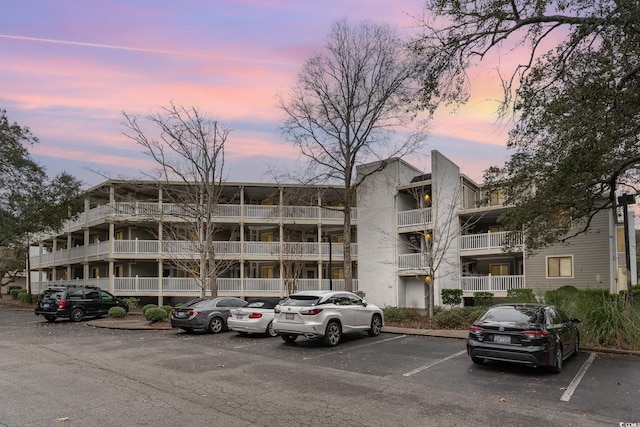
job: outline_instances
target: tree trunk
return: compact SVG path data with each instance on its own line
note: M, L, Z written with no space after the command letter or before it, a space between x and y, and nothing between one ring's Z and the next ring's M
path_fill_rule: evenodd
M344 274L345 290L351 292L353 291L353 277L351 253L351 206L347 203L345 203L344 211L343 246L344 268Z

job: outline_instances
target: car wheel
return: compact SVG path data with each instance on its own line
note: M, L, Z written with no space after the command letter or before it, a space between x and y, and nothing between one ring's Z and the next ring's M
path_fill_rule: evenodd
M563 353L562 349L559 345L556 350L554 360L554 364L550 367L550 371L554 373L560 373L562 369L563 359Z
M267 327L266 332L269 337L274 337L278 335L278 332L273 329L273 325L272 322L270 322Z
M56 316L50 315L46 315L44 316L46 320L50 322L54 322L56 320Z
M221 332L224 326L224 323L222 319L218 317L215 317L210 320L206 329L208 333L217 333Z
M484 363L484 359L472 356L471 359L474 364L478 364L479 365Z
M326 346L330 346L332 347L338 345L341 337L341 328L338 322L334 321L330 321L327 326L325 331L325 335L323 337L323 342Z
M282 339L287 343L292 343L297 340L297 335L281 335Z
M70 317L70 319L74 322L78 322L82 321L84 317L84 313L82 309L78 308L76 308L71 312Z
M578 354L580 346L580 340L579 335L580 334L576 333L574 345L574 351L572 355L573 356L575 357Z
M371 323L371 327L368 331L368 336L373 337L377 336L381 333L382 325L382 319L380 315L376 314L372 317Z

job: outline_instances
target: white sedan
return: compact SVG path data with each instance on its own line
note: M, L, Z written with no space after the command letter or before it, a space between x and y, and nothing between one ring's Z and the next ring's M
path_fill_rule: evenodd
M227 320L227 325L230 330L235 331L241 334L255 333L264 334L273 337L277 336L277 332L273 329L274 309L277 303L270 300L255 300L244 307L230 310Z
M361 332L365 332L372 337L380 334L384 321L382 310L374 304L368 303L355 293L340 291L308 291L292 294L276 307L273 327L281 336L284 341L290 343L295 341L298 336L321 339L326 346L334 346L338 344L343 334Z

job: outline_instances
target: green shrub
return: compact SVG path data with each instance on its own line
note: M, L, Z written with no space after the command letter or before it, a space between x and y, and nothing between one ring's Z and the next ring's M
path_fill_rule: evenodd
M108 312L108 317L111 318L122 318L126 317L127 313L125 309L122 307L111 307Z
M20 287L16 288L14 288L9 291L9 293L12 299L14 300L18 300L18 296L23 289Z
M524 288L522 289L509 289L507 292L507 301L511 302L522 303L537 303L537 300L534 294L532 289L528 288Z
M575 287L571 286L564 286L556 290L552 290L545 292L544 297L544 301L548 304L554 305L560 307L566 306L567 303L574 299L578 291Z
M485 309L484 307L455 307L451 309L440 310L439 312L434 314L433 321L437 327L447 329L464 329L469 327L473 322Z
M493 298L494 294L491 292L474 292L474 303L475 305L485 307L493 304Z
M22 289L22 287L17 285L7 285L6 287L6 291L7 295L11 295L11 291L14 289Z
M442 303L452 306L456 305L460 305L462 302L462 297L463 293L462 289L442 289L441 292Z
M153 308L158 308L158 305L156 304L147 304L142 307L143 314L146 314L147 310Z
M31 301L31 297L26 289L20 289L17 294L17 297L13 299L16 299L21 302L30 303Z
M405 321L418 318L420 314L417 310L412 308L398 307L384 307L383 311L385 322L392 322L392 323Z
M630 309L624 299L618 295L610 295L607 289L567 291L558 290L545 292L545 301L556 305L571 318L578 318L582 322L578 324L582 344L586 346L602 346L610 348L617 348L631 350L640 350L640 311L635 306Z
M169 305L164 305L161 307L160 308L167 312L167 315L171 315L170 314L173 309L173 307Z
M140 298L130 297L126 297L128 298L123 298L124 300L128 305L130 310L133 309L135 309L138 305L140 301Z
M155 307L151 307L144 311L145 318L149 321L152 322L157 322L164 321L168 316L167 312L161 308Z
M456 307L449 310L444 310L434 315L433 320L437 327L451 329L457 329L468 325L465 320L466 319L460 307Z

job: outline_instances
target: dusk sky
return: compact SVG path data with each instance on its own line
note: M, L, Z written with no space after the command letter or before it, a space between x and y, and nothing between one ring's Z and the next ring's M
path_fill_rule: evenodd
M157 0L22 0L4 3L0 17L0 109L5 109L10 121L29 127L41 143L29 149L36 161L46 167L51 176L65 170L91 187L105 180L96 170L111 178L142 178L140 170L150 170L153 166L135 143L123 135L125 128L122 112L145 116L170 103L194 107L232 130L226 145L226 171L229 182L272 182L268 167L295 169L298 153L285 142L280 132L283 114L277 107L276 95L288 93L307 58L322 48L333 22L345 17L354 25L366 20L397 26L401 34L414 34L417 17L423 13L423 0L326 0L322 1L196 0L175 1ZM460 166L462 172L479 182L485 167L501 163L507 158L506 132L496 121L496 101L501 95L495 64L488 63L472 71L472 100L455 114L442 111L436 115L425 151L437 149ZM428 158L412 158L409 162L428 173Z

